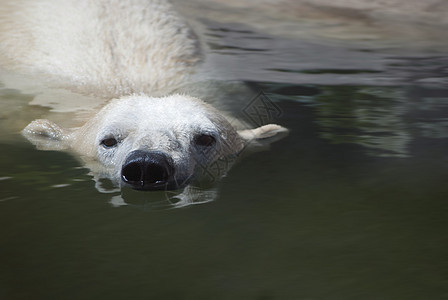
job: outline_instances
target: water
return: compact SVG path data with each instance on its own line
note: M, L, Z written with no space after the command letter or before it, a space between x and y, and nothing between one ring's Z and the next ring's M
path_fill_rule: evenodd
M162 192L150 193L124 192L129 205L114 205L113 198L118 193L102 193L97 190L88 170L67 153L36 150L16 132L32 119L43 114L63 118L65 113L50 111L48 107L27 105L36 96L6 86L2 87L2 128L15 129L1 135L0 182L0 299L395 299L448 299L447 233L448 119L447 56L437 52L415 50L399 45L392 48L358 48L355 40L349 43L326 40L312 41L271 35L240 24L203 21L206 41L210 44L209 65L224 66L221 79L243 80L254 92L262 90L282 110L275 122L291 129L290 136L272 145L270 151L256 153L242 159L217 186L217 198L210 202L176 209L160 209L167 196Z

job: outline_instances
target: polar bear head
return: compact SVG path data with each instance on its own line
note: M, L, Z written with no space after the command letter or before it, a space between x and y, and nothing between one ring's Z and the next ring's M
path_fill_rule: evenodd
M133 95L111 101L83 126L75 129L65 129L47 120L35 120L23 130L24 135L41 149L48 150L71 150L87 161L93 161L102 167L102 174L108 174L109 179L122 186L128 186L140 190L177 189L186 185L195 175L196 168L207 166L221 158L236 155L249 144L270 142L287 132L285 128L272 124L249 130L237 131L222 114L199 99L184 95L174 95L161 98L155 98L142 95Z

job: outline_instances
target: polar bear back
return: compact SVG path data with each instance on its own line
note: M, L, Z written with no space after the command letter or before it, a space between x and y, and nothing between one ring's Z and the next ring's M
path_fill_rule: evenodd
M191 30L166 1L158 0L57 0L15 0L11 1L0 1L0 64L23 72L48 75L53 79L64 81L81 89L85 92L108 96L118 96L134 92L146 92L154 95L166 93L183 81L185 76L199 60L199 48L197 40Z

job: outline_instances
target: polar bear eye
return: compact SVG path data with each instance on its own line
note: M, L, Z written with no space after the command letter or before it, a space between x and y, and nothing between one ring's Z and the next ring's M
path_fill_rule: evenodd
M203 146L209 146L213 145L216 141L216 140L212 135L206 134L201 134L197 136L196 135L195 141L196 145Z
M101 141L101 145L106 148L111 148L117 145L118 143L118 142L115 138L111 137L112 138L107 138Z

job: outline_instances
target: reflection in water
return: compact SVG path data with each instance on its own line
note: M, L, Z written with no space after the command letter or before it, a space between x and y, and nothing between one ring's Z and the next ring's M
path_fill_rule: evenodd
M404 157L408 156L407 144L411 141L411 137L403 117L407 110L402 91L387 87L331 87L323 88L323 93L316 97L317 106L316 121L321 127L321 136L334 143L352 143L359 144L365 147L368 154L376 156L391 156Z
M366 154L378 157L410 157L409 146L415 138L421 137L428 138L448 138L448 90L440 88L427 89L419 87L398 86L394 87L370 86L328 86L292 85L272 83L252 83L253 86L266 90L273 99L290 101L292 100L312 106L315 112L315 121L319 127L320 137L335 144L348 143L360 145L364 147Z
M191 185L189 185L179 191L164 191L148 193L144 193L127 189L123 189L120 194L114 196L110 199L110 203L113 207L130 206L146 211L153 210L160 210L178 208L194 205L207 203L216 200L218 193L217 188L212 188L206 189L203 187L198 187Z

